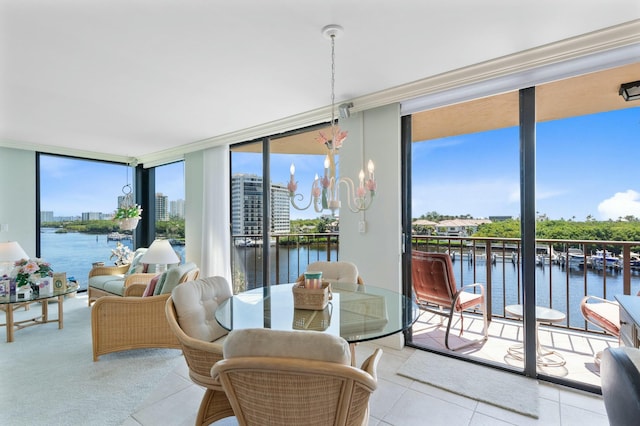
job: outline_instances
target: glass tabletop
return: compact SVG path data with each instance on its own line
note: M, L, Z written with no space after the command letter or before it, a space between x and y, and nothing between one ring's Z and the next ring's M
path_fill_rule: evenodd
M220 304L215 313L216 320L226 330L250 328L268 328L282 330L311 330L325 332L341 336L350 343L354 343L384 337L407 329L417 320L419 313L418 306L409 298L395 291L367 285L336 283L331 283L332 298L323 310L294 309L293 284L274 285L268 288L258 288L235 295Z
M41 300L48 299L72 293L78 290L78 285L70 286L63 290L54 290L53 293L41 294L37 294L32 291L27 296L23 297L14 294L10 295L6 295L0 296L0 305L4 304L25 303L35 302Z

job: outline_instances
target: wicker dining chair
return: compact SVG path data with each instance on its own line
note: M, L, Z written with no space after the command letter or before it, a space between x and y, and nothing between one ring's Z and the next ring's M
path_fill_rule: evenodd
M197 416L196 425L207 425L220 419L235 415L226 395L219 382L212 379L210 372L213 365L224 357L222 345L227 333L217 322L214 315L218 304L232 296L230 287L226 279L220 276L203 278L183 284L175 288L166 302L165 311L170 328L177 338L183 351L184 356L189 369L189 376L193 382L206 388Z
M361 368L352 367L349 345L343 338L315 331L286 331L266 329L244 329L231 331L224 343L224 359L215 364L211 370L212 378L220 381L229 399L239 425L243 426L290 425L320 426L333 425L367 425L369 416L369 398L377 386L376 368L382 352L379 348L363 363Z

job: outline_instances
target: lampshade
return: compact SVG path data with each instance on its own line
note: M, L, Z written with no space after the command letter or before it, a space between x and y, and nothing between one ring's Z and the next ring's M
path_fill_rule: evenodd
M180 263L180 259L175 252L168 240L155 239L141 259L141 263L163 265Z
M14 262L23 259L28 259L29 257L19 244L18 242L14 241L0 243L0 262Z

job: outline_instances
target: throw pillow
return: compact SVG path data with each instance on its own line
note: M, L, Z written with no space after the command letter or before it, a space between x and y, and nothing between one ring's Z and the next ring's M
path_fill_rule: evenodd
M143 268L143 265L139 262L146 251L147 250L138 249L135 253L134 257L130 265L129 269L124 276L128 276L134 273L138 273L142 272Z
M143 297L152 296L154 295L154 291L158 281L161 275L158 275L151 279L147 285L143 294Z

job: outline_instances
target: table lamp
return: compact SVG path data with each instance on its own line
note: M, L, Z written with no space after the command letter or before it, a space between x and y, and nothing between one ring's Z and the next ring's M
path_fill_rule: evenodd
M29 257L19 244L18 242L14 241L10 241L6 242L0 242L0 276L7 274L11 271L14 263L22 259L28 259Z
M168 264L175 264L180 263L180 259L170 244L168 240L156 239L153 242L141 259L141 263L150 264L157 264L156 272L159 273L166 271Z

